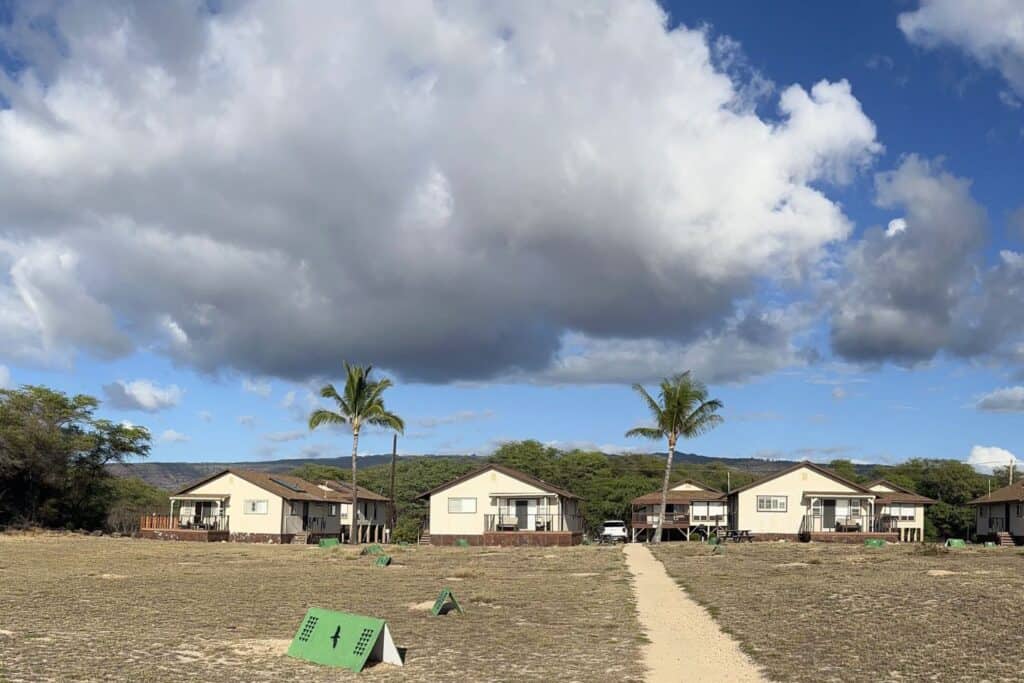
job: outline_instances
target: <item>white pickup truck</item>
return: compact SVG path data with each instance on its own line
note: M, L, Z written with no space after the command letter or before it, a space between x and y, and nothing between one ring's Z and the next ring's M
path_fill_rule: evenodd
M602 524L599 530L599 540L603 543L613 543L622 542L624 543L628 541L628 534L625 522L621 520L605 520Z

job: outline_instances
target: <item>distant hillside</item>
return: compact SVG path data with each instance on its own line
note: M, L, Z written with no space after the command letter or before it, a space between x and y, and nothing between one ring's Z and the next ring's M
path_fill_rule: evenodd
M349 468L351 463L350 458L346 456L337 458L299 459L287 459L263 461L193 463L189 462L144 462L110 466L111 472L117 476L139 478L150 484L166 490L175 490L224 468L233 467L283 473L306 464L313 464ZM717 458L688 453L677 453L674 463L682 465L706 465L718 463L739 471L765 475L791 465L795 461L746 458ZM367 468L390 463L391 455L385 454L359 457L359 468ZM399 456L402 461L418 458L470 458L478 456L466 455L417 455L413 456ZM857 466L858 472L867 473L873 466ZM657 457L664 457L665 453L651 453Z
M306 464L313 464L346 468L351 467L351 458L346 456L337 458L309 458L232 462L145 462L111 465L110 470L115 476L140 478L150 484L166 490L174 490L179 489L212 473L229 467L283 473ZM365 468L391 463L391 454L379 455L359 456L359 468ZM448 456L399 456L401 460L423 457L450 457ZM468 456L449 456L462 458Z

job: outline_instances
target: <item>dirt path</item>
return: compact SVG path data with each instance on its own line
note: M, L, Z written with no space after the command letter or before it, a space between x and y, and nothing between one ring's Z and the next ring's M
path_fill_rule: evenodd
M668 575L664 567L643 544L625 544L624 549L629 570L633 576L640 620L650 642L643 649L648 682L661 683L685 680L689 683L766 681L764 677L731 637L723 633L707 611L692 600Z

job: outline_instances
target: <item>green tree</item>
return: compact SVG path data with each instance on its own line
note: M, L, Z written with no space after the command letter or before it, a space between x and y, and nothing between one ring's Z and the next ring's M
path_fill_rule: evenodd
M348 425L352 431L353 438L351 472L352 495L350 543L357 543L357 504L358 500L357 479L357 456L360 431L364 424L395 430L400 433L404 431L404 423L400 417L384 408L383 394L393 383L387 378L376 380L371 379L372 366L351 365L345 361L346 380L343 393L339 394L332 383L321 388L321 397L334 400L338 411L319 409L312 413L309 419L309 428L313 430L323 425L340 424Z
M828 467L834 472L840 476L850 481L857 483L861 482L862 480L853 463L847 459L834 459L829 463Z
M100 402L91 396L81 395L72 396L41 386L25 386L15 389L0 390L0 524L17 523L96 528L104 525L111 500L109 464L148 455L150 435L145 428L116 424L93 416Z
M655 440L666 439L668 444L662 488L660 509L653 542L660 542L675 449L679 437L692 438L704 433L720 424L724 419L717 413L724 405L717 399L709 399L706 386L697 380L688 372L666 379L661 382L658 401L654 399L641 384L634 384L633 388L644 400L654 420L654 426L634 428L626 432L626 437L640 437Z
M127 534L137 531L140 517L145 514L157 512L166 514L169 501L168 493L137 478L123 478L113 477L107 487L110 500L107 512L106 527L112 531Z
M75 453L71 460L64 493L62 500L65 518L77 520L78 525L95 529L105 523L112 498L107 467L112 463L123 463L131 457L146 457L150 450L150 432L144 427L114 423L108 420L93 420L88 436L91 442L88 448Z

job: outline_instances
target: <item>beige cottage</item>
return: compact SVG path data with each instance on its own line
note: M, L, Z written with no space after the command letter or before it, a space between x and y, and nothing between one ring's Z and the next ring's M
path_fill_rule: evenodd
M934 500L918 494L910 490L883 479L879 479L864 485L870 490L876 493L875 506L878 513L878 528L897 532L900 540L906 542L919 542L924 540L924 522L926 506L934 504Z
M390 526L391 500L363 487L357 486L357 542L390 542L391 531ZM332 480L324 482L326 486L341 494L345 502L340 503L340 522L342 539L347 540L351 523L351 483Z
M230 468L216 473L171 495L169 515L150 515L143 517L140 532L145 537L179 540L226 540L283 543L315 541L320 538L341 536L340 506L351 499L326 485L319 485L288 475Z
M991 492L968 503L975 508L976 520L976 533L979 539L995 540L1005 545L1012 545L1016 543L1024 543L1024 479Z
M496 464L489 465L448 482L420 496L429 501L429 516L427 528L421 541L439 545L453 545L460 540L475 545L572 545L582 542L583 523L578 511L578 497L570 492L519 471Z
M758 539L793 539L846 542L856 542L869 538L879 538L891 541L908 540L923 540L923 532L916 533L917 528L923 530L923 507L933 501L881 480L865 486L848 480L825 467L805 461L784 469L760 480L734 490L728 494L729 526L732 531L748 532ZM904 499L915 508L913 520L894 519L892 512L898 510L901 516Z
M698 481L687 479L672 486L668 492L665 518L662 524L662 540L689 540L690 534L696 532L706 537L714 531L728 526L727 497L725 493ZM651 540L657 526L661 504L661 490L635 498L631 502L632 511L631 523L632 541Z

